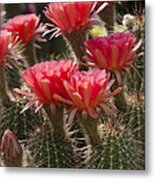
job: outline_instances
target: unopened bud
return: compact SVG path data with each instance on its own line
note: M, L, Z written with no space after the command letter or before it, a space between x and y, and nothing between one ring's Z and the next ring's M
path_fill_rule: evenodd
M5 166L12 167L21 167L22 165L22 149L15 135L8 129L4 132L3 138L2 136L1 146L1 150L3 159Z

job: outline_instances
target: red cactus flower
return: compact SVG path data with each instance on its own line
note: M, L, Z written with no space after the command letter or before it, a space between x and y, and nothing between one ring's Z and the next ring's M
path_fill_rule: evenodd
M13 17L15 18L10 19L4 24L2 28L12 32L15 35L19 36L19 38L23 43L27 43L31 41L31 40L35 38L36 40L41 41L40 33L44 32L45 28L40 21L40 17L35 14L28 14L24 15L20 15Z
M121 88L118 88L113 91L115 92L110 92L110 88L114 82L114 80L110 80L110 73L106 74L105 70L100 70L94 69L96 70L91 70L86 72L84 71L78 72L73 75L70 77L70 81L64 81L64 90L65 94L63 96L57 95L55 95L55 98L73 107L72 113L70 115L70 120L68 121L72 121L77 111L86 111L91 117L96 118L97 118L97 114L96 109L97 107L101 107L102 109L108 113L112 114L111 109L107 106L111 105L109 101L108 103L109 98L113 97L115 95L120 92Z
M26 106L23 110L24 111L34 104L34 103L38 103L38 107L36 111L37 111L41 108L43 104L52 103L53 103L57 105L60 103L52 96L56 93L61 95L63 91L63 85L62 81L66 80L67 81L72 73L76 72L79 69L75 63L74 65L72 60L67 60L69 61L63 60L59 61L59 62L53 60L50 62L44 62L40 63L28 68L23 74L22 77L23 79L31 90L32 94L24 92L22 92L16 89L19 93L23 93L24 95L29 96L33 98L33 100L29 103Z
M132 64L133 60L134 61L144 53L141 53L135 56L134 55L141 45L142 41L140 38L139 42L134 46L136 39L136 37L131 33L115 33L105 37L100 37L94 38L85 42L84 44L86 48L84 51L85 54L84 59L95 64L95 65L101 69L105 69L112 72L116 73L122 70L126 70L129 74L128 70L128 66L134 68Z
M54 23L54 25L48 24L50 26L55 27L51 30L56 32L53 33L53 36L58 36L62 33L70 33L73 31L84 29L86 29L90 27L90 23L95 20L92 18L97 14L102 10L103 10L107 3L102 3L102 4L95 12L94 9L98 3L96 2L52 2L46 8L45 12L44 12L47 18Z
M3 151L3 157L5 161L13 164L13 163L16 159L17 161L21 158L22 154L22 149L17 139L13 133L8 129L4 132L4 134L2 138L1 144L0 148L2 153Z
M14 37L11 32L9 32L6 30L1 30L0 35L0 66L7 65L9 65L9 58L11 58L11 52L17 43L17 41L18 37Z

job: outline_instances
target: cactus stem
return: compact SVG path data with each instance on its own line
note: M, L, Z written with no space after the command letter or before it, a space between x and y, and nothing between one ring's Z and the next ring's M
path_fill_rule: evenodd
M106 23L106 27L109 33L110 33L114 32L114 28L115 16L115 4L113 4L115 3L111 4L105 7L104 11L101 11L99 14L99 15L104 22Z
M81 49L82 46L84 41L86 40L86 31L85 29L83 30L75 31L69 34L64 34L64 38L66 42L66 43L69 47L71 54L72 57L75 62L79 62L86 63L82 60L83 54L83 53ZM88 68L86 66L80 65L79 66L79 70L87 70Z
M3 66L0 66L0 83L1 81L0 90L0 104L3 105L7 105L9 101L9 98L7 94L7 88L6 83L5 70Z
M63 122L63 108L62 106L58 107L54 107L56 106L52 104L53 105L46 105L45 108L47 114L52 124L53 128L53 135L59 139L65 139L64 123Z
M127 101L126 96L125 92L126 94L125 87L125 80L126 78L125 73L123 76L121 73L119 79L116 74L116 79L117 79L113 85L113 88L118 88L120 86L122 87L122 91L118 94L115 96L115 104L118 109L123 112L125 112L127 109Z
M92 148L93 149L94 149L99 146L101 142L100 141L100 137L98 133L98 122L97 120L92 118L87 115L87 117L83 118L81 115L80 120L80 122L84 129L85 129L86 133L88 136L88 142L91 144Z
M36 57L34 44L34 40L32 40L32 41L25 45L23 52L23 54L26 59L28 66L33 66L36 62Z

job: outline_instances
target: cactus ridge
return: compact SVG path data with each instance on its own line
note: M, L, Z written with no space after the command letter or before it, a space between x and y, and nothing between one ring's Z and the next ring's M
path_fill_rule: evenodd
M82 128L80 124L76 122L71 125L70 124L66 124L65 129L66 129L66 133L67 137L71 143L71 144L73 151L73 155L75 163L74 166L76 168L82 168L86 166L86 162L87 162L90 156L90 148L91 148L86 142L86 138Z
M143 118L142 109L138 109L130 111L133 114L129 116L133 118L132 119L128 119L128 113L125 114L114 123L110 122L104 122L104 123L100 125L100 133L102 140L102 145L92 152L91 155L90 161L88 163L87 168L104 169L126 169L130 170L137 169L143 169L145 168L144 153L145 155L144 140L144 125L142 125L144 119Z
M32 139L31 140L29 144L30 144L30 151L33 158L33 167L60 168L70 168L74 166L73 156L72 149L70 144L67 140L63 140L61 141L56 139L51 133L46 133L48 134L40 134L36 136Z
M20 113L23 108L25 104L25 102L19 101L21 102L14 103L9 107L8 108L4 108L1 113L0 122L0 130L1 128L0 135L1 138L3 134L6 129L9 128L16 135L19 140L22 140L28 138L30 132L31 134L36 128L38 125L39 127L42 122L42 119L40 115L34 113L32 109L30 109L21 114L22 113Z

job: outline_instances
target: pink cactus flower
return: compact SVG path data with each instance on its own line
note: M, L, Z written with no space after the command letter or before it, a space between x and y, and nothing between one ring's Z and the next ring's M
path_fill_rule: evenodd
M15 18L9 19L5 24L4 23L2 28L12 32L15 35L19 36L19 38L23 43L27 43L31 41L33 39L37 39L35 40L41 41L40 33L44 32L45 28L46 27L41 24L43 23L40 23L40 17L35 14L27 14L25 15L20 15L13 17Z
M136 55L135 54L141 45L142 44L142 40L140 39L137 44L135 44L136 38L132 33L125 33L121 32L123 33L115 33L110 35L106 37L100 37L94 38L85 42L84 44L86 49L84 51L85 54L84 59L92 63L96 66L101 69L105 69L109 71L113 72L117 75L119 71L125 70L129 73L127 68L131 67L135 69L133 65L132 66L132 62L139 58L143 53L140 53Z
M1 30L0 35L0 66L7 65L9 65L9 61L11 58L11 52L17 43L18 37L14 37L11 32L9 32L6 30Z
M47 24L52 27L54 28L51 31L55 32L52 35L56 37L63 33L63 34L70 33L73 31L78 31L78 30L90 28L90 23L94 21L94 16L104 9L104 7L108 4L106 3L102 3L102 4L98 9L94 11L95 8L97 4L97 2L52 2L46 7L45 12L44 12L47 18L55 24Z
M36 112L37 111L46 103L47 104L53 103L58 106L59 102L52 96L56 93L62 95L63 89L63 85L62 81L66 80L67 81L72 73L77 72L78 68L76 64L74 64L72 60L62 60L58 62L53 60L50 62L44 62L40 63L28 68L23 74L22 77L32 92L33 93L28 93L20 91L21 90L16 89L16 91L25 95L29 97L32 97L33 100L28 103L23 110L24 111L34 104L37 103L38 108L37 106Z
M63 96L57 95L54 97L72 107L73 110L70 114L70 120L68 121L72 121L77 111L86 111L91 117L96 118L97 118L97 111L96 111L98 107L103 109L106 113L112 114L112 112L110 108L109 107L111 104L108 100L115 95L121 91L121 88L116 88L113 92L109 92L111 87L114 82L114 80L110 80L110 73L106 74L105 70L101 70L96 69L85 72L85 71L78 72L71 76L69 81L64 80L66 81L63 82L64 86L64 90L65 94Z
M8 129L4 132L4 135L3 135L0 148L1 152L3 152L4 159L5 161L9 161L11 162L15 160L16 159L18 160L19 158L22 154L22 149L17 139L13 133Z

